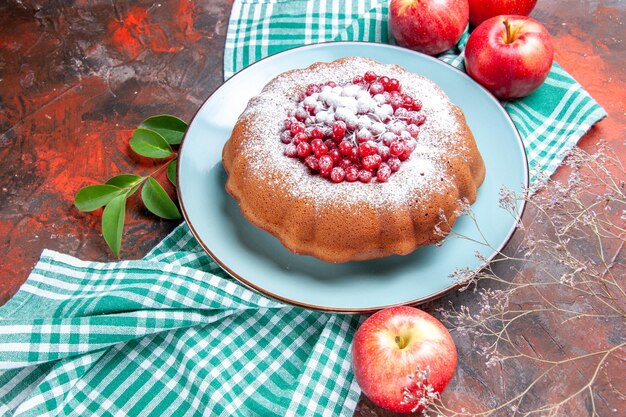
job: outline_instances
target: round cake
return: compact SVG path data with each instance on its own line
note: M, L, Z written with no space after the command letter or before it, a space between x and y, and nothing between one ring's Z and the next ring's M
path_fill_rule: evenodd
M473 203L485 175L484 163L462 112L435 83L424 77L407 71L400 66L383 64L361 57L350 57L282 73L267 84L259 95L250 100L223 149L223 164L228 176L225 189L236 199L243 214L250 222L274 235L291 251L330 262L343 262L379 258L394 254L405 255L421 246L441 241L454 222L464 201Z

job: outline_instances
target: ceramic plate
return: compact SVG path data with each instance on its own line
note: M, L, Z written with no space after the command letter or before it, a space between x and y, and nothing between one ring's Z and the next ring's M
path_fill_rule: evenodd
M258 94L266 83L283 71L350 56L364 56L386 64L399 64L408 70L428 77L440 85L454 103L462 107L485 162L487 175L473 209L482 232L494 248L500 249L507 243L515 228L516 219L498 206L499 192L503 186L520 193L528 183L527 162L521 139L512 121L496 99L462 72L434 58L389 45L352 42L339 42L305 46L280 53L260 61L240 72L225 83L203 104L191 122L181 147L178 177L179 200L186 220L200 244L217 263L236 279L268 296L303 307L338 312L362 312L400 304L415 304L438 297L456 287L449 275L458 268L478 269L483 265L474 255L477 250L490 259L497 252L464 239L450 238L440 247L432 246L421 248L406 256L393 256L373 261L329 264L307 256L296 255L285 249L277 239L252 225L242 216L235 201L224 190L226 175L221 162L222 148L249 99ZM477 236L477 227L465 215L456 222L454 229L464 235Z

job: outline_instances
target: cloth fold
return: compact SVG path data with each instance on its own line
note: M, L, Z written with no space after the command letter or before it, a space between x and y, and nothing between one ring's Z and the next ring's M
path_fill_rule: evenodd
M233 280L208 257L194 239L186 225L180 225L142 260L111 263L87 262L47 250L19 291L0 311L0 416L65 415L194 416L198 415L253 416L351 416L361 394L350 368L349 342L364 316L327 314L294 307L264 297ZM313 0L234 0L229 24L224 59L224 71L226 78L260 58L294 47L310 43L344 40L387 42L387 1ZM553 173L571 147L606 113L571 76L555 63L547 82L530 97L504 104L523 137L531 166L545 175ZM465 35L456 47L439 58L462 69Z

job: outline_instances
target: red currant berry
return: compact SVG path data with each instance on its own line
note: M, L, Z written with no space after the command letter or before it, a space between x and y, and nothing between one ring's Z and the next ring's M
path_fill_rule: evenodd
M328 154L328 147L324 144L321 145L321 146L314 151L315 156L319 158L320 157L324 155Z
M400 89L400 84L398 80L392 78L391 80L390 78L389 86L387 89L387 91L399 91Z
M363 76L357 75L353 78L353 84L360 84L364 82L364 80Z
M370 142L364 142L366 143L361 143L358 147L358 152L359 156L363 157L376 154L377 152L377 147L374 143Z
M345 135L346 130L346 126L345 122L341 121L334 121L332 129L333 139L338 140L342 139Z
M393 156L397 157L404 153L405 149L404 143L403 142L399 140L394 140L396 141L392 142L389 148L390 152Z
M303 159L311 153L311 147L309 143L307 142L300 142L297 146L297 153L299 157Z
M315 84L311 84L307 86L306 95L309 96L310 96L321 91L321 87L319 85Z
M368 183L370 182L372 178L372 174L370 171L364 170L360 170L358 173L358 180L364 183Z
M414 112L411 112L409 116L408 123L413 124L419 126L425 123L427 117L423 114Z
M350 130L356 130L358 127L358 122L355 120L357 119L351 119L346 122L347 129Z
M293 141L292 143L296 146L298 146L302 141L299 133L298 135L294 136Z
M331 181L335 183L339 183L343 181L345 177L345 172L343 168L337 166L333 168L332 168L330 176Z
M319 166L320 172L325 171L326 170L329 174L332 169L334 165L332 158L328 155L324 155L319 158Z
M354 165L352 165L344 169L345 173L345 180L349 182L353 182L357 180L359 176L359 169Z
M413 151L411 148L407 147L406 146L404 152L400 155L397 157L402 161L404 161L408 159Z
M401 96L397 95L390 95L388 102L392 107L395 110L401 107L403 103L403 100Z
M345 158L339 161L338 166L342 167L345 170L349 167L353 165L353 164L349 159Z
M391 171L392 172L396 172L399 170L401 163L401 161L397 158L392 157L387 161L387 165L390 167Z
M280 138L282 143L287 144L291 143L292 139L291 138L291 133L287 130L286 130L281 133Z
M298 121L302 122L306 120L307 119L309 115L308 111L301 107L296 110L295 117Z
M337 148L337 143L335 142L331 139L326 139L324 142L324 143L327 147L329 151Z
M387 164L383 163L384 164L381 164L377 172L377 180L380 182L385 182L390 178L391 174L392 174L391 169Z
M307 142L311 139L303 132L300 132L293 137L293 143L296 145L303 142Z
M324 144L324 142L320 139L315 139L310 142L312 150L314 151L315 149Z
M395 110L394 115L395 116L399 118L404 119L408 116L408 111L407 109L403 107L400 107Z
M333 163L337 164L342 160L342 156L339 151L338 149L328 150L328 155L332 158L333 162Z
M421 110L423 105L420 99L414 99L414 103L413 104L412 109L416 111L420 111Z
M377 154L373 155L371 155L365 156L362 160L362 165L364 169L368 170L372 170L377 168L381 165L382 160L381 156Z
M387 146L383 145L379 145L378 150L378 155L380 155L382 159L382 161L386 161L391 157L390 148Z
M332 81L329 81L324 84L324 85L329 86L332 88L336 87L337 85L336 83Z
M357 142L362 143L369 141L373 139L373 137L372 133L368 130L364 128L362 128L357 132L356 136Z
M417 138L419 134L419 128L417 125L413 124L409 124L406 129L409 134L410 134L412 138Z
M385 76L380 76L378 80L383 86L385 90L388 90L389 83L390 81L389 77Z
M352 154L348 156L348 159L354 164L360 163L360 157L357 149L353 149Z
M311 137L314 139L320 139L324 138L324 134L323 130L319 127L313 127L311 130Z
M399 121L392 124L389 129L394 134L399 136L404 129L405 129L405 124L400 121Z
M352 144L348 141L341 141L338 148L341 154L345 155L347 156L351 154L353 150L353 148Z
M290 144L286 146L284 150L284 155L292 158L297 156L297 150L296 145L292 144Z
M376 74L372 71L367 71L364 75L364 80L369 83L373 82L374 81L378 78Z
M304 161L307 166L311 169L315 171L319 171L319 159L312 155L306 157Z
M304 131L305 127L305 126L303 123L299 122L295 122L291 124L290 128L290 132L292 135L296 135L296 134Z
M327 154L328 153L328 149L327 147L321 139L314 139L311 143L311 149L315 156L319 158L320 157Z
M407 148L411 150L411 152L414 151L417 146L417 142L415 140L411 139L406 141L405 142L405 148Z
M381 82L375 81L370 86L369 90L372 95L381 94L386 90L384 88Z
M396 139L396 135L391 132L385 132L381 137L382 141L385 146L390 146L392 142Z

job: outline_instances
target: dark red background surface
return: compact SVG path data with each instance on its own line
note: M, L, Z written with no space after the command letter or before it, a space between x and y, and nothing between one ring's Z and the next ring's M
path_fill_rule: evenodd
M44 248L65 252L83 259L105 261L114 259L100 235L100 215L80 213L73 205L73 197L79 188L123 172L149 173L153 168L152 162L133 156L128 147L129 136L140 121L154 114L171 113L188 121L199 106L222 82L222 55L231 1L217 0L191 2L184 0L155 2L122 0L113 2L76 0L76 1L3 1L0 7L0 259L0 304L10 298L25 279ZM609 117L591 130L579 144L590 151L599 140L609 141L625 161L624 132L626 82L624 32L625 3L621 0L575 1L540 0L532 16L544 23L554 38L556 60L580 82L609 113ZM122 258L140 258L177 224L156 219L137 204L130 204L122 251ZM389 415L362 399L356 414L363 416ZM471 362L461 366L471 370Z

